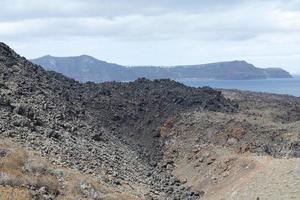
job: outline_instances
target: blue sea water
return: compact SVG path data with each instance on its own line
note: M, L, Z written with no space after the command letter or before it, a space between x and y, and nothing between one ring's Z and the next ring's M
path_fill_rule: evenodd
M276 79L254 80L213 80L191 79L184 79L176 80L183 83L186 85L195 87L199 87L208 86L213 88L234 89L250 91L264 92L280 94L286 94L300 97L300 76L297 76L297 77L289 79Z

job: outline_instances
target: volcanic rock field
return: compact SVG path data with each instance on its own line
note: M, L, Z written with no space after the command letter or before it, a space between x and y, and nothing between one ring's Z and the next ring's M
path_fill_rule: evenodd
M300 133L300 98L289 96L229 90L215 90L207 87L201 88L194 88L166 79L150 81L142 77L132 82L81 83L55 72L47 71L18 55L4 43L0 44L0 199L133 199L171 199L296 199L300 197Z

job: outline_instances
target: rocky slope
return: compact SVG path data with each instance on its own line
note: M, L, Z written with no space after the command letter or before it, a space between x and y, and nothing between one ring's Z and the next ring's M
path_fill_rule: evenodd
M0 43L0 110L1 114L0 129L1 137L13 139L27 148L37 151L55 163L80 170L82 172L92 174L100 180L120 189L127 185L140 191L137 195L141 198L168 199L199 199L199 193L190 191L187 187L181 187L181 183L170 172L163 157L163 142L159 134L159 128L167 119L180 113L195 110L207 110L225 112L234 112L237 106L222 96L220 92L207 88L190 88L170 80L163 80L151 81L142 79L129 83L82 84L54 72L47 72L40 67L19 56L6 45ZM53 198L60 198L61 193L52 193Z
M114 81L127 80L134 80L135 78L126 67L119 65L105 62L94 58L90 56L84 55L76 57L54 57L49 55L36 59L32 60L32 62L38 64L42 66L46 69L61 73L76 80L83 82L91 81L96 82Z
M84 55L77 57L59 57L45 56L31 61L42 66L46 69L58 72L82 82L91 81L95 82L116 81L131 81L141 77L145 77L149 79L155 79L168 78L173 79L192 78L209 79L232 80L259 79L276 78L291 78L292 76L284 70L279 68L271 68L263 69L255 67L255 66L244 61L238 61L214 63L209 64L197 65L177 66L161 67L151 66L127 67L98 60L89 56Z
M300 99L296 97L229 90L218 91L208 88L191 88L171 80L155 80L139 79L133 82L125 83L112 82L99 84L89 82L83 84L55 72L48 72L19 56L6 45L0 42L0 194L3 199L78 199L167 199L215 199L296 199L300 197L299 191L300 123Z

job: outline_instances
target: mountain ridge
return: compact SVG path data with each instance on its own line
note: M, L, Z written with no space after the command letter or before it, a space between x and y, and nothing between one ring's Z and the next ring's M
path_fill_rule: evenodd
M257 79L280 78L292 78L292 76L286 71L280 68L258 68L248 62L239 60L204 64L194 65L157 66L131 66L129 67L113 63L109 63L95 58L91 56L86 55L67 57L54 57L50 55L30 60L34 63L42 66L47 70L52 70L58 72L82 82L89 82L87 81L95 82L118 81L132 81L138 78L143 77L150 79L155 79L168 78L172 79L191 78L207 79L226 80L242 80Z

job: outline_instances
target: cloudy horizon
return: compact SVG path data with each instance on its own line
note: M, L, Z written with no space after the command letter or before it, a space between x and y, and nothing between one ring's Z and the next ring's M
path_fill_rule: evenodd
M46 55L61 56L73 56L86 54L105 61L126 65L158 65L163 66L197 64L235 60L244 60L259 67L281 67L295 74L300 74L300 14L300 0L255 0L251 1L239 0L226 0L222 1L206 0L199 1L193 0L182 1L170 0L155 0L151 1L141 0L71 0L67 1L57 0L48 1L44 0L2 0L0 4L1 8L0 19L0 37L2 41L9 45L20 54L31 59Z

